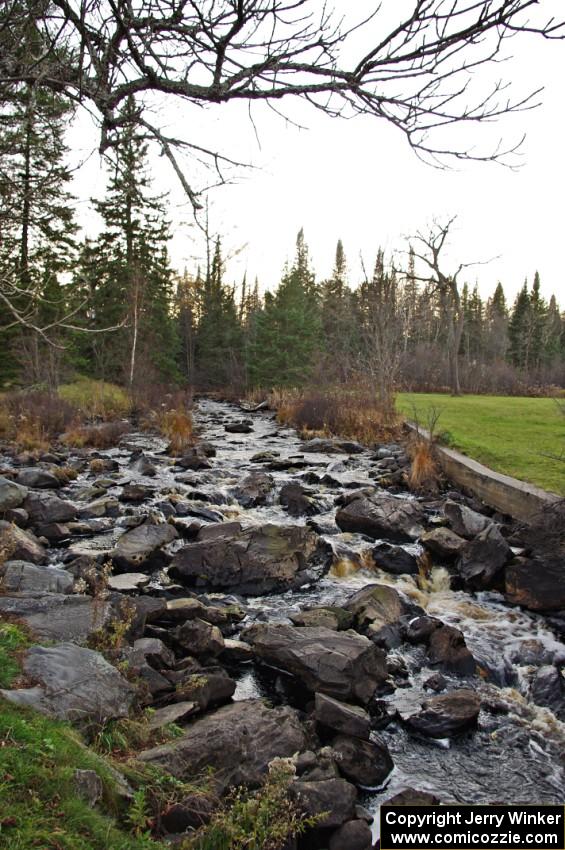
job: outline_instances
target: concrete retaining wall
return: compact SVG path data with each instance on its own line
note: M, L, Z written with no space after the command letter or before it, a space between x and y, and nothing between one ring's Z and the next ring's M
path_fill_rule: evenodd
M491 507L524 522L530 522L542 511L561 497L514 478L494 471L476 461L449 448L436 446L438 457L445 475L458 486L474 495ZM429 440L429 434L420 427L419 432ZM416 433L417 429L412 423L407 423L409 428Z

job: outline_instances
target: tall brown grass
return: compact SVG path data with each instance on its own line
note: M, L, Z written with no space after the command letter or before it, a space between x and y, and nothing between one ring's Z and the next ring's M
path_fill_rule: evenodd
M190 411L178 409L167 411L158 417L158 421L160 432L170 441L169 450L173 455L181 454L192 445L194 438L193 423Z
M46 450L71 423L76 419L78 412L74 405L59 398L56 394L40 391L24 391L4 394L0 403L0 438L14 443L20 448L28 450Z
M61 442L70 447L78 448L87 447L102 449L109 448L117 445L122 437L130 431L130 424L124 421L118 421L116 422L106 422L99 425L75 425L68 429L61 437Z
M368 386L355 385L348 387L334 387L323 390L312 389L298 390L271 390L267 399L271 408L277 410L278 422L296 427L304 437L317 436L337 436L358 441L367 445L399 439L401 432L401 419L392 418L379 407L375 395ZM255 397L249 400L257 401Z
M408 443L408 452L411 462L410 470L408 476L408 484L411 490L416 491L436 492L438 488L440 477L440 468L435 454L433 442L420 437L417 437Z

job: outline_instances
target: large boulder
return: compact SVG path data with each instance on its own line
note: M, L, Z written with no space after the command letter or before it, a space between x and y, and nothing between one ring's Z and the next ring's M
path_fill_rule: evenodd
M337 606L325 606L321 607L317 607L289 614L289 618L294 625L301 627L311 626L318 627L323 627L338 631L346 630L352 628L354 621L353 615L349 612Z
M464 676L474 675L476 671L476 663L474 657L466 645L464 635L458 628L445 624L440 619L427 616L421 616L413 619L406 630L406 638L414 643L422 643L427 644L430 664L443 672Z
M176 644L182 649L197 657L207 657L219 655L224 648L224 641L220 628L196 617L195 619L187 620L172 631L172 637Z
M23 663L23 673L35 683L34 687L0 692L7 699L17 704L29 706L48 715L70 721L84 727L105 722L110 719L127 716L133 701L135 688L99 653L68 642L49 647L35 646L29 650Z
M444 506L444 513L452 530L461 537L472 539L485 530L491 522L489 518L475 511L464 505L447 499Z
M197 775L211 768L214 772L212 780L219 793L239 785L258 786L267 771L269 762L276 757L289 757L307 748L307 736L296 711L288 707L267 708L261 700L246 700L227 705L192 722L183 735L170 743L142 752L138 757L141 761L162 767L177 778L191 780Z
M371 727L370 718L367 712L359 706L347 704L322 693L315 693L315 718L318 724L341 733L363 739L369 739Z
M376 566L385 571L394 575L411 574L418 574L418 559L416 555L407 551L401 546L382 541L375 546L372 551L372 556Z
M256 595L285 590L322 575L331 566L331 553L328 546L322 543L316 533L306 527L268 524L244 529L237 521L210 525L199 530L195 541L180 549L173 557L169 571L171 575L187 584L225 590L234 590L245 595Z
M0 596L0 613L23 620L38 638L45 640L66 641L84 641L95 632L107 625L112 617L112 607L110 601L103 599L96 600L89 596L77 595L68 595L40 591L32 593L23 593L13 596Z
M374 538L385 538L399 542L417 540L424 532L423 522L424 516L422 508L415 501L404 498L397 498L385 493L377 493L370 496L352 494L352 499L339 509L336 515L336 523L342 531L362 533Z
M307 627L297 628L286 625L256 624L245 630L242 635L245 641L251 644L257 657L266 663L294 675L302 681L310 691L325 693L338 699L349 700L366 705L373 695L378 684L385 680L387 675L384 653L366 638L351 631L339 632L324 628Z
M475 590L491 588L501 576L502 570L512 556L511 550L496 524L491 523L472 541L463 549L456 563L456 569L468 587Z
M339 735L332 743L332 749L337 757L337 763L340 773L347 779L355 784L373 788L381 786L392 770L394 765L386 744L381 740L366 740L346 735Z
M420 542L432 555L441 560L450 561L458 557L458 556L467 545L467 541L450 529L445 527L440 527L432 530L423 535Z
M320 508L310 492L298 482L290 482L282 486L279 496L280 503L292 517L311 516L320 512Z
M177 685L174 699L178 702L189 701L195 703L202 712L211 707L216 707L229 701L235 692L236 684L221 668L206 670L200 670L195 673L190 673Z
M565 608L565 560L559 556L550 557L536 558L518 561L509 565L505 571L505 590L508 601L534 611L557 611Z
M271 475L262 471L252 471L240 481L234 491L234 497L243 507L247 508L260 506L266 504L274 487L274 480Z
M23 504L24 509L26 510L33 524L48 523L64 523L75 518L77 514L77 507L70 502L53 495L46 493L30 493Z
M25 487L40 489L57 489L61 487L63 482L58 477L48 470L40 467L30 467L19 470L16 479L17 483Z
M145 522L144 523L128 531L120 537L111 555L113 561L119 569L129 571L133 566L138 570L141 566L145 569L153 569L164 565L168 560L161 551L162 547L178 537L178 533L174 527L168 523L156 524Z
M317 817L316 827L335 828L355 817L355 808L357 793L355 786L343 779L331 778L317 781L293 781L289 788L289 795L306 817Z
M421 711L406 718L406 722L409 727L420 733L433 738L445 738L476 726L481 704L479 695L470 689L459 689L447 694L431 698L423 703Z
M27 497L28 491L27 487L21 485L0 475L0 515L11 509L19 508Z
M535 675L531 684L530 693L531 698L537 705L544 706L551 708L556 714L561 719L565 718L565 683L562 672L555 666L551 665L544 665L537 670Z
M44 563L47 555L46 550L36 537L30 532L24 530L13 524L0 519L0 540L3 551L7 554L8 558L39 564Z
M368 824L363 819L355 819L346 822L337 830L332 835L329 841L328 850L369 850L373 847L371 830Z
M54 567L42 567L19 560L7 561L0 569L2 593L42 592L67 594L72 592L74 581L73 576L65 570Z
M408 600L395 589L387 585L375 584L370 584L355 593L342 607L354 615L357 628L379 643L389 647L396 646L401 642L403 630L410 619L423 614L423 610Z

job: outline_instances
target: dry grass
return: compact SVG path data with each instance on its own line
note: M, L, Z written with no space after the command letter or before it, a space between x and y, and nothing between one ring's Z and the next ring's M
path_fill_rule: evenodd
M193 423L190 411L177 409L168 411L158 416L158 427L162 434L170 441L169 450L173 455L181 454L192 445L194 438Z
M62 435L61 440L66 446L77 448L90 447L100 449L110 448L118 444L121 438L130 431L130 426L128 422L119 421L117 422L107 422L99 425L85 426L77 425L71 428Z
M16 543L10 529L7 529L0 533L0 566L10 559L14 552L16 547Z
M408 484L411 490L416 491L437 492L440 476L440 471L432 443L428 440L421 438L416 438L408 444L408 453L411 460L411 465L408 477Z
M277 410L278 422L296 427L304 437L317 436L337 436L358 441L367 445L399 439L401 428L400 420L391 420L378 406L375 396L367 386L358 386L329 388L323 391L312 389L300 390L273 390L268 397L270 407Z
M71 404L48 392L33 391L6 393L0 401L0 437L15 444L18 448L26 450L46 450L77 417L77 409Z
M102 381L85 378L80 378L73 382L59 387L58 394L61 399L70 404L87 420L101 420L106 421L127 416L131 412L132 402L127 391L116 385Z

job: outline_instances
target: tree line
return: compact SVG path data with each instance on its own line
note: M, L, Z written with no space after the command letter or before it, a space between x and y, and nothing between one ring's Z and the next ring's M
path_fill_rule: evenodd
M133 386L139 383L188 383L202 388L300 386L312 381L334 383L361 379L371 381L384 406L390 405L393 388L453 389L453 362L465 391L524 392L549 384L565 385L565 323L555 297L543 299L538 272L523 286L513 304L508 304L501 283L485 302L476 286L458 285L455 274L443 275L437 262L449 227L438 228L433 238L416 240L403 269L378 250L374 269L357 282L350 282L343 245L338 241L332 275L317 282L303 232L297 235L295 259L284 268L276 290L262 294L257 281L226 282L221 238L206 234L206 261L201 268L176 275L167 256L170 228L166 213L166 197L155 193L148 172L148 138L140 122L134 98L129 96L118 114L122 131L109 159L106 195L91 202L102 220L101 234L78 239L64 134L73 116L73 106L63 96L30 82L14 85L0 110L0 298L5 298L0 325L0 379L55 386L70 370Z

